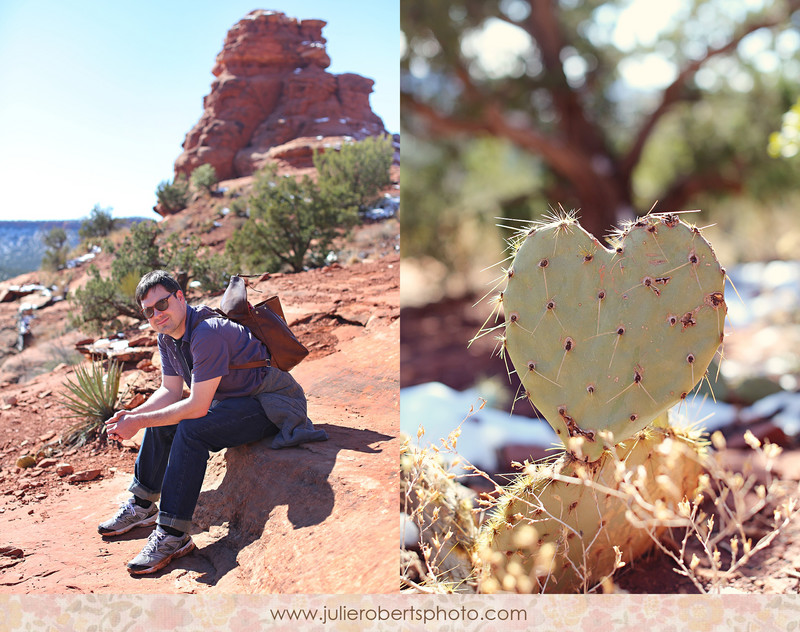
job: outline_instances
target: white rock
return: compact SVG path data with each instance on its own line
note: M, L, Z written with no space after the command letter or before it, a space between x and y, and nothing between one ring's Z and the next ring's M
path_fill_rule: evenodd
M763 398L740 412L741 419L747 423L763 419L769 419L783 430L789 436L797 435L800 431L800 393L783 391L775 393Z
M415 444L419 426L423 426L424 434L419 441L421 447L434 445L441 448L442 442L450 433L460 427L461 433L457 440L456 450L459 455L474 465L488 472L496 471L498 465L497 450L508 444L524 444L546 448L560 443L550 426L543 420L538 420L486 407L480 409L483 400L476 389L460 392L438 382L431 382L401 389L400 424L401 431L409 435ZM457 456L442 452L443 458L451 460Z

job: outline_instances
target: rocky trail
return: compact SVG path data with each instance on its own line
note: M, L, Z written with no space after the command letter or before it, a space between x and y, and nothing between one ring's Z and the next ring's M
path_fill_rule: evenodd
M399 256L391 243L362 262L261 279L254 288L280 295L288 320L311 354L292 372L307 392L311 420L329 433L329 441L272 451L266 441L223 451L212 456L194 519L196 551L151 576L131 577L124 566L142 548L150 529L136 529L120 537L104 539L97 534L96 525L114 512L126 493L136 454L136 445L96 442L52 456L29 468L19 468L16 461L58 438L71 423L58 401L67 379L74 379L74 370L66 360L81 336L76 332L61 333L70 305L65 300L38 311L34 327L38 342L5 362L0 407L0 593L197 593L211 591L234 593L379 593L396 591L398 526L396 511L399 399ZM155 388L159 373L144 363L137 369L129 361L122 376L130 397ZM14 301L0 304L5 344L13 336L8 327L18 306ZM16 383L8 367L27 378Z

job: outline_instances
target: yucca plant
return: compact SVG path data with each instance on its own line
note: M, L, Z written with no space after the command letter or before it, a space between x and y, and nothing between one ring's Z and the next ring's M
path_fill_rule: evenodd
M93 362L90 369L83 365L77 367L75 372L77 381L67 380L66 386L69 392L63 395L62 403L71 413L68 417L80 419L79 423L73 426L62 436L61 443L66 446L79 446L100 435L105 431L104 422L114 414L118 397L121 372L121 364L111 359L106 370L101 362Z

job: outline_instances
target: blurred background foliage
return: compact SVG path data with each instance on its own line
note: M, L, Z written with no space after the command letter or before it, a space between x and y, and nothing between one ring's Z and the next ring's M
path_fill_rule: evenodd
M706 231L725 266L744 261L799 258L800 243L797 145L800 85L800 0L454 0L448 3L404 0L401 9L402 46L403 218L404 305L483 288L496 274L481 271L499 259L508 233L495 225L509 223L496 218L538 219L551 208L578 209L583 226L600 237L609 233L613 224L650 211L704 209L687 219L700 226L716 224Z

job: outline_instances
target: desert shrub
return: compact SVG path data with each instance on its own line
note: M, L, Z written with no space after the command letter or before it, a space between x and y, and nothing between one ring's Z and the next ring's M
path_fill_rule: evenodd
M96 266L92 265L89 270L89 278L84 286L75 290L70 299L76 308L69 314L70 326L95 333L103 333L112 332L120 329L121 324L118 317L122 315L138 317L129 301L125 300L124 296L113 279L102 277Z
M190 178L191 185L196 190L204 191L209 194L211 194L218 181L214 167L209 164L203 164L192 171Z
M229 205L231 213L238 218L245 218L249 217L249 212L248 199L245 197L237 197L231 201L230 205Z
M148 271L162 267L163 259L157 241L161 231L157 224L151 220L132 225L129 233L118 248L113 248L112 252L115 256L112 262L111 269L112 277L119 280L129 273L134 272L140 276Z
M368 210L379 197L380 189L390 183L389 169L392 163L394 150L391 137L387 136L365 138L361 142L344 144L339 151L330 150L323 153L314 153L314 164L318 172L318 183L321 190L328 190L339 195L349 194L353 198L347 203L356 205L360 211Z
M118 221L112 217L110 208L101 208L99 205L95 205L92 210L88 219L82 221L78 233L82 242L87 242L100 239L109 235L118 226Z
M227 286L232 273L232 265L228 257L223 253L211 253L202 258L198 258L194 265L193 272L194 280L198 282L201 290L206 291L216 291L222 289Z
M161 257L165 263L166 269L175 271L176 279L197 282L199 288L203 291L215 291L225 287L229 279L231 264L227 256L223 253L214 253L203 251L199 237L192 235L182 237L175 233L167 238L161 248Z
M221 279L226 278L228 265L224 257L203 252L199 238L193 235L183 239L175 233L159 243L161 231L156 222L147 221L134 224L120 246L110 250L114 256L110 276L103 277L95 265L89 268L90 277L86 284L74 292L71 299L76 307L71 316L73 326L95 332L107 332L119 330L120 325L119 316L141 318L141 311L134 298L135 289L140 278L150 270L163 269L170 271L185 289L190 280L198 280L202 289L218 289Z
M83 445L92 438L102 435L105 430L104 422L114 414L118 397L121 372L121 366L114 361L110 361L107 372L100 362L92 363L91 370L80 364L75 371L76 381L67 380L66 386L68 393L63 394L61 402L70 412L69 417L79 419L78 423L68 429L61 439L63 446Z
M181 174L176 177L172 183L168 181L162 181L158 186L156 192L158 201L168 212L177 212L187 207L188 200L189 186L185 177Z
M226 247L226 253L239 270L249 272L276 271L285 266L294 271L302 271L306 265L313 267L322 265L334 239L357 221L357 212L351 196L339 185L319 186L306 176L301 179L278 176L274 166L269 165L257 173L249 200L250 216L246 223L233 234Z
M43 238L46 248L41 261L41 266L44 270L53 272L63 267L66 263L69 250L66 231L63 228L55 227L48 232Z

